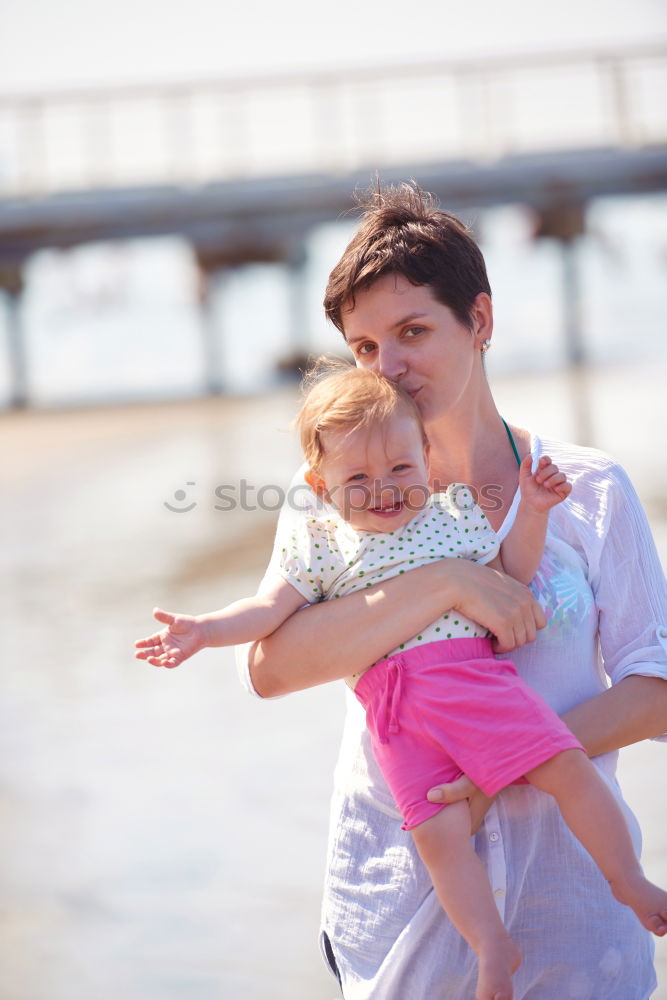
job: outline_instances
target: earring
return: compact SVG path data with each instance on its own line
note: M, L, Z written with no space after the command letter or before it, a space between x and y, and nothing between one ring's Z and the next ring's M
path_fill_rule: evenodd
M483 355L488 351L491 345L491 341L490 339L486 339L482 344L480 349Z

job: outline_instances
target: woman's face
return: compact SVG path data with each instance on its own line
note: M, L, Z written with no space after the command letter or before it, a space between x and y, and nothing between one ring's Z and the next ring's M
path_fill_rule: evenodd
M481 341L490 334L490 326L485 328L478 307L473 308L473 330L469 329L460 322L449 308L436 300L430 286L415 286L399 274L387 274L366 289L356 294L354 308L343 313L345 337L359 367L376 370L401 385L414 399L427 426L448 411L463 403L472 383L477 379L484 378L480 351ZM481 294L476 301L490 320L490 301Z

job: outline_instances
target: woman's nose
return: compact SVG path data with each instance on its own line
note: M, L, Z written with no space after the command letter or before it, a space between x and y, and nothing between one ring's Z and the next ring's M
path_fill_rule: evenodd
M379 373L394 381L398 381L405 373L408 368L401 351L392 345L388 345L378 351L377 364L377 369Z

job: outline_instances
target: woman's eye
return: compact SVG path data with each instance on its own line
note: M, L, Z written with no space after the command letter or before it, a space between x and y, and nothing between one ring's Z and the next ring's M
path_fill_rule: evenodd
M405 334L407 336L413 337L418 335L423 332L423 328L416 326L406 329Z
M361 356L371 353L375 346L369 342L367 343L362 343L357 350L357 354Z

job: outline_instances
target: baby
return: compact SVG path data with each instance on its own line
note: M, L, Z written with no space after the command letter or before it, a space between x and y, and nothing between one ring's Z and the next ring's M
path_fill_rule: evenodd
M646 928L659 935L667 933L667 894L644 878L617 801L573 735L544 701L521 680L510 660L495 658L486 630L457 612L448 612L360 674L346 679L365 709L374 753L445 911L479 958L476 1000L511 1000L513 974L521 960L520 952L501 923L484 867L472 847L468 802L445 805L427 801L427 789L466 774L489 796L522 779L555 797L565 822L595 860L617 899L631 907ZM321 513L300 519L273 579L263 593L201 616L175 615L155 608L154 617L168 627L136 644L136 656L158 666L175 667L202 648L239 644L266 637L306 602L333 599L443 557L466 558L502 569L520 581L529 584L542 557L549 509L566 498L572 488L546 455L533 469L530 455L519 466L520 500L515 521L502 546L466 486L453 483L444 494L430 495L427 440L416 403L394 383L369 370L338 366L312 384L298 418L309 484L321 500Z

